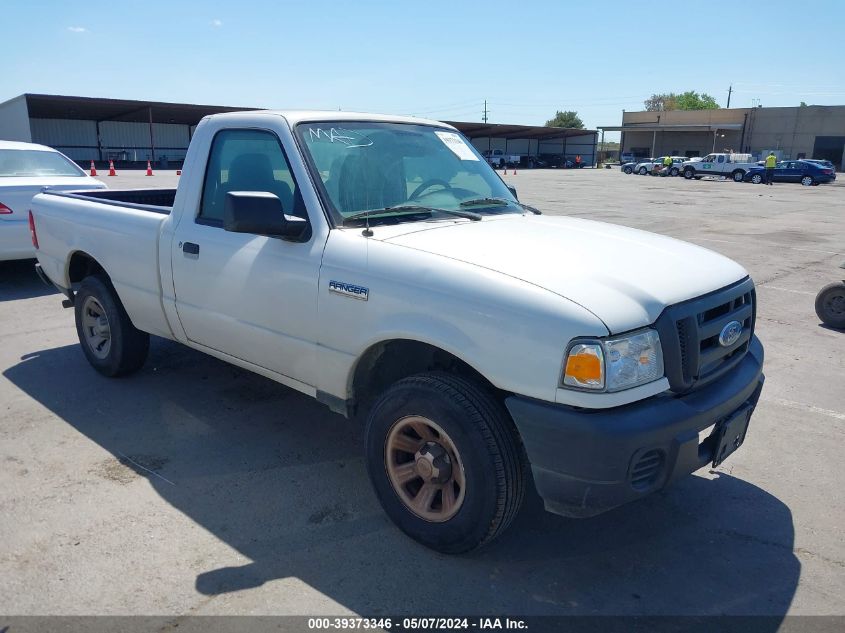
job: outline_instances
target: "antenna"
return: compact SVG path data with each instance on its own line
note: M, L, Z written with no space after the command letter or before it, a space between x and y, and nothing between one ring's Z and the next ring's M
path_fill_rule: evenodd
M487 124L488 118L487 100L485 98L484 103L484 107L482 121Z
M728 95L727 104L726 108L730 109L730 105L732 90L732 83L729 87Z

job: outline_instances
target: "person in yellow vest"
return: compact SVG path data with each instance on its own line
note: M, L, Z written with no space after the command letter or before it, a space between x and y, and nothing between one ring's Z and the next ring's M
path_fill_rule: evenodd
M774 152L770 152L765 161L765 184L769 185L773 185L773 175L777 160Z
M663 158L663 173L660 175L666 176L670 175L673 162L671 156L667 156Z

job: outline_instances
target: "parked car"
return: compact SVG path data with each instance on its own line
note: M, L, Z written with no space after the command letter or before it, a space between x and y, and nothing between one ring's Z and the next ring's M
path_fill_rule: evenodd
M829 160L821 159L804 159L806 162L815 163L819 165L824 168L832 170L833 174L834 181L836 177L835 166L833 162Z
M416 118L338 112L255 112L205 116L192 136L179 190L38 194L32 202L31 221L40 274L62 292L74 310L79 342L89 364L106 377L133 373L145 363L151 334L171 339L299 390L343 415L364 418L365 461L375 492L388 516L411 538L447 554L470 551L498 537L516 516L528 487L533 485L551 512L576 517L595 515L643 497L700 468L718 465L741 445L763 386L763 348L755 334L755 288L745 269L722 255L664 236L578 218L549 216L520 203L474 147L451 125Z
M634 173L641 175L652 173L656 166L657 167L663 168L663 162L665 157L656 157L658 158L647 159L636 164L634 168ZM671 176L675 176L679 175L683 163L688 160L686 157L671 156L672 162L673 163L669 174Z
M720 176L729 177L738 182L742 182L744 177L749 170L759 166L753 161L750 154L720 153L712 153L699 160L686 160L681 167L684 178L689 179L699 179L705 176Z
M620 168L622 172L629 175L633 173L635 168L637 164L637 161L631 161L622 164Z
M29 204L35 194L46 188L56 191L79 189L91 189L106 188L103 183L87 175L78 165L62 154L49 147L32 143L0 141L0 261L32 258L36 255L31 243L28 221Z
M487 162L492 166L502 168L520 164L521 160L521 155L508 155L498 148L493 150L484 150L483 155Z
M824 167L814 162L803 160L790 160L777 163L773 175L773 182L793 182L808 186L831 182L835 179L835 173L833 169ZM765 182L765 168L755 166L746 173L743 181L758 184Z

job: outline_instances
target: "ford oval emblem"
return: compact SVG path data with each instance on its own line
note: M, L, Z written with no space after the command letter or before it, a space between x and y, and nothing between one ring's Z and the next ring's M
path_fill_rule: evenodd
M742 324L738 321L734 320L726 324L721 331L719 335L719 344L724 347L729 347L736 343L742 333Z

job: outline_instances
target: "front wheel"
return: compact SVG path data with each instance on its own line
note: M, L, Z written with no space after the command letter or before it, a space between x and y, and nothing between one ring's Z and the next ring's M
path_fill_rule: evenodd
M803 186L811 186L814 184L814 180L812 176L804 176L800 181Z
M763 176L760 174L753 174L750 179L750 181L754 184L761 184L763 181Z
M639 175L645 175L648 173L648 169L645 167L641 167L639 170Z
M822 322L831 327L839 329L845 329L845 282L835 282L824 287L818 294L815 301L815 310L817 315Z
M91 365L100 373L106 376L115 377L132 373L140 368L145 362L149 347L149 335L134 327L109 280L101 276L89 276L83 280L74 299L76 328L83 352Z
M622 169L623 173L630 175L631 173L632 175L633 169L632 167L626 167Z
M684 178L688 180L694 178L696 172L692 169L685 169L683 173Z
M494 539L509 526L521 506L528 477L527 462L517 431L503 406L477 384L450 374L435 372L421 374L398 381L379 398L369 414L366 430L366 457L369 476L385 512L402 531L423 545L444 553L459 554L478 548Z
M679 175L679 168L675 167L670 170L670 174L669 175L674 177Z

